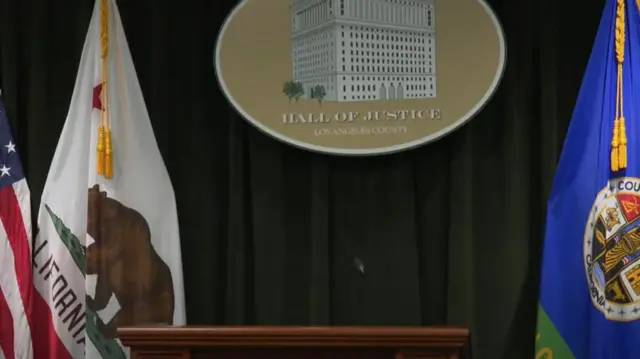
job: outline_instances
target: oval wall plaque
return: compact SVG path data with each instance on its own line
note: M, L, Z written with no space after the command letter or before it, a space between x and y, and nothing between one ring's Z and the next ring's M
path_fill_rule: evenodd
M500 23L490 7L481 0L244 0L230 13L220 32L215 51L215 70L222 90L230 102L245 119L269 135L294 146L324 153L347 155L368 155L389 153L407 149L438 139L461 126L478 112L496 90L505 67L505 40Z

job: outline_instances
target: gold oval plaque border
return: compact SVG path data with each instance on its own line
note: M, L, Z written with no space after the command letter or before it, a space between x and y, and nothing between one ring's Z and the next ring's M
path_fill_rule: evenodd
M493 8L484 0L476 0L483 8L497 31L499 47L498 69L489 87L481 99L464 115L449 125L433 133L415 140L385 147L361 149L328 147L316 145L294 139L279 132L265 125L248 114L235 100L229 90L220 71L220 51L223 39L231 20L240 12L248 0L241 0L226 17L216 39L214 54L214 66L216 77L224 95L234 108L243 118L265 134L286 144L302 149L329 155L352 156L366 156L387 155L413 149L440 139L450 134L464 125L480 112L491 99L497 90L505 71L506 65L506 42L503 28Z

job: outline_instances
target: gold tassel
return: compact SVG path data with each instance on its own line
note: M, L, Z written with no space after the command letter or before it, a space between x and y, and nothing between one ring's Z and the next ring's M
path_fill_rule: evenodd
M611 169L614 173L619 170L619 151L618 153L619 145L619 127L620 122L618 118L614 122L614 126L612 139L611 144Z
M107 77L108 36L108 0L101 0L100 5L100 29L101 49L102 71L102 100L101 98L102 107L100 115L100 131L98 143L98 163L99 169L98 173L108 179L113 177L113 153L110 123L108 106L109 106L108 96Z
M627 163L627 142L623 108L623 68L624 56L625 34L625 0L617 0L615 31L615 52L617 64L617 75L614 126L612 135L611 146L611 170L615 172L625 168Z
M96 158L97 168L97 174L105 174L105 131L104 127L101 123L98 131L98 138Z
M106 134L106 138L105 159L105 166L104 177L109 179L112 178L113 174L113 162L111 140L111 131L109 130Z
M620 117L620 129L619 136L620 140L619 141L618 156L619 166L618 166L620 170L627 168L627 139L626 134L625 121L624 117Z

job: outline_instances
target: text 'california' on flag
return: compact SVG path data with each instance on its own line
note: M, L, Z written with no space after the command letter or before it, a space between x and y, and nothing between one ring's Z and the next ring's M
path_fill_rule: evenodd
M640 339L640 125L640 11L636 0L606 0L602 17L574 110L548 201L542 263L536 341L536 358L573 359L640 359L638 346Z
M2 98L0 93L0 356L9 359L24 359L33 358L32 337L30 328L39 325L33 315L31 308L33 297L33 287L31 275L31 230L30 193L25 179L15 143L12 137Z
M86 37L70 106L47 177L38 212L38 230L33 249L34 285L51 308L56 335L67 351L68 358L119 359L129 357L128 350L122 346L116 335L117 328L140 325L185 325L185 313L182 266L177 210L173 188L155 139L115 0L97 0Z

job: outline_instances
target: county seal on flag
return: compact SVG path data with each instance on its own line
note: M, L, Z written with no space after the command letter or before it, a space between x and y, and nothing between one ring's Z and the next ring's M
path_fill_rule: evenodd
M601 190L593 204L586 227L584 238L584 263L589 286L591 300L595 307L605 315L607 319L617 321L632 321L640 318L640 178L622 177L609 182L608 186Z

